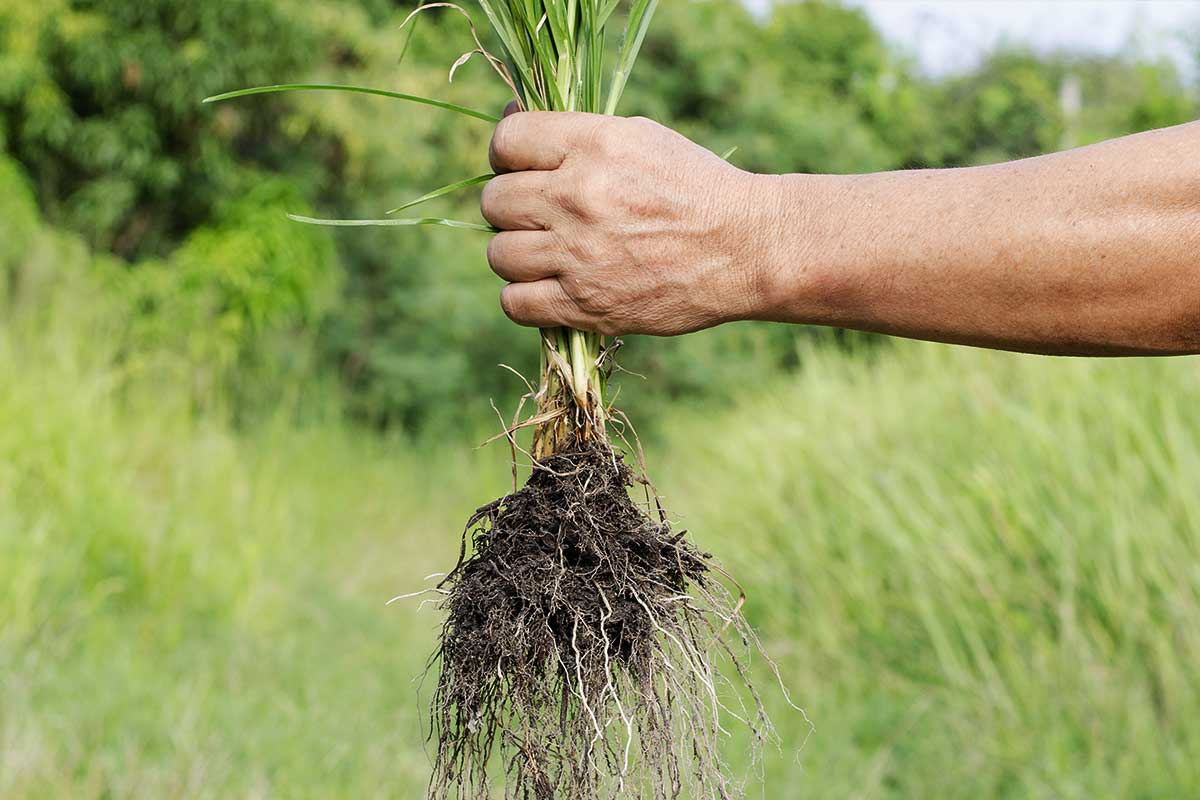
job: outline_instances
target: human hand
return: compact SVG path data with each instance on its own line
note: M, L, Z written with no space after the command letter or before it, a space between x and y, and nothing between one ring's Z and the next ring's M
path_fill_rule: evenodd
M497 175L484 189L480 207L485 218L500 230L487 249L492 270L510 282L500 294L505 313L519 324L542 327L561 325L608 334L637 333L676 335L752 316L761 292L754 247L765 232L770 193L760 191L758 177L738 169L681 135L650 120L564 112L526 112L507 115L495 131L489 154Z

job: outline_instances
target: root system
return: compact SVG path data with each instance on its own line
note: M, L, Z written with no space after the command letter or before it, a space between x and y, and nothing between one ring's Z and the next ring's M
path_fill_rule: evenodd
M438 676L431 717L431 740L436 749L430 796L434 800L495 798L491 787L502 785L504 797L522 800L598 800L602 798L731 798L739 795L738 785L724 773L718 749L723 720L738 718L750 726L758 743L770 734L770 725L740 660L757 642L738 614L738 600L714 575L711 559L673 530L655 503L637 504L629 493L638 479L620 455L606 444L591 444L556 454L536 464L526 486L478 509L467 523L458 566L440 583L446 617L439 647L429 666ZM727 659L733 666L719 671L715 662Z

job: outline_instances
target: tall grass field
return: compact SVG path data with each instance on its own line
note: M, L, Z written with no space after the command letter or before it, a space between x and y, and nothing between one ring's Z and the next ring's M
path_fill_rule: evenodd
M804 353L801 373L722 410L674 416L647 445L662 492L700 544L719 551L748 594L746 611L816 731L787 706L763 663L755 667L783 741L758 765L743 763L744 742L730 740L725 751L757 798L1174 798L1200 795L1200 365L1196 360L1057 360L902 343L861 355L819 349ZM470 436L451 447L357 430L334 414L286 415L235 428L164 379L140 380L111 347L85 293L60 293L37 310L0 320L0 798L416 798L430 775L420 716L429 697L416 682L439 620L413 603L383 604L454 561L463 510L506 491L506 449L475 451Z

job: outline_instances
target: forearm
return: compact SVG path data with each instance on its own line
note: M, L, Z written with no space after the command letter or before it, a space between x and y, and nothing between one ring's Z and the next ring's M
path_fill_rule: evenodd
M857 176L787 176L761 179L759 297L754 316L772 320L834 325L925 339L1055 354L1138 354L1200 352L1200 124L1190 124L1043 157L988 167L886 173Z

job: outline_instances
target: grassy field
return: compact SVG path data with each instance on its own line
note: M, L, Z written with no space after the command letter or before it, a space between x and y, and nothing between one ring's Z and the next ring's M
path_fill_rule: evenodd
M1093 362L1043 359L907 344L864 357L814 350L801 375L720 412L678 414L663 406L664 434L647 445L655 479L683 524L742 580L749 594L747 611L817 729L798 753L808 727L756 667L783 739L751 781L751 795L772 798L1184 797L1200 794L1200 420L1200 370L1195 360ZM507 486L506 452L370 435L319 415L307 424L269 420L241 432L200 413L167 381L134 381L107 354L102 332L58 320L0 327L0 798L265 797L419 797L426 775L416 682L439 618L428 609L383 602L452 563L465 514ZM729 758L744 766L743 743L734 739Z

